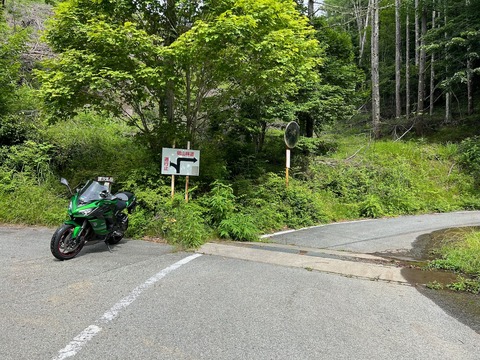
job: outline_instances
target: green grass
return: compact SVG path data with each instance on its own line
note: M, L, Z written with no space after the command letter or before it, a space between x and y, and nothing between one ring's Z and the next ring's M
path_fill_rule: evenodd
M52 164L60 175L68 179L71 184L75 185L98 176L113 176L116 182L125 182L132 178L131 172L138 171L147 171L157 165L153 161L151 156L143 145L133 136L137 130L121 122L88 113L79 115L74 119L68 120L46 128L42 135L45 141L53 146L54 152L52 159Z
M395 142L387 140L373 141L361 136L349 136L338 141L339 147L337 152L329 157L320 157L310 166L311 180L317 190L331 191L338 203L358 208L357 217L370 217L395 216L402 214L413 214L433 212L444 212L457 210L478 208L478 193L472 176L464 172L457 164L457 146L453 144L430 144L421 139Z
M429 265L430 268L444 269L456 272L460 274L458 281L450 285L449 288L460 291L469 291L477 294L480 293L480 231L468 231L447 240L445 244L438 250L439 259L431 261Z
M19 224L35 225L58 226L66 219L68 202L66 198L57 195L52 189L51 184L46 183L39 185L27 179L22 178L15 181L15 190L0 192L0 222Z
M139 200L138 211L131 216L129 236L140 237L145 236L162 237L173 243L194 248L211 237L226 237L241 240L252 240L260 234L290 228L297 228L337 221L369 217L371 218L480 208L479 192L472 175L458 165L459 147L453 143L439 144L428 142L423 139L399 141L383 140L373 141L366 135L352 135L324 134L320 139L310 139L292 151L292 164L289 188L285 187L284 145L277 132L268 133L266 152L256 157L249 153L234 153L241 157L248 157L253 173L246 170L221 182L214 182L209 179L219 179L218 171L207 166L203 158L201 176L190 179L191 201L186 207L181 200L170 200L170 178L160 175L158 155L151 152L135 135L135 130L126 125L98 115L84 114L74 119L45 128L36 139L20 146L0 149L0 222L46 225L58 225L64 220L68 202L64 189L58 183L59 176L66 177L73 186L93 176L110 175L116 178L115 186L135 193ZM221 147L218 152L218 166L227 166L220 159L229 152ZM178 178L177 195L182 199L183 179ZM207 140L203 147L213 146ZM223 174L233 170L225 167Z

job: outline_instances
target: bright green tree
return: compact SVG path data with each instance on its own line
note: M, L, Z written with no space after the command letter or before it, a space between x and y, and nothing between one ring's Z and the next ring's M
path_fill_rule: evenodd
M44 64L43 70L38 72L45 101L53 116L60 117L72 114L86 107L104 110L127 119L147 135L161 134L167 128L179 135L182 131L191 138L198 134L210 114L226 108L234 109L236 99L255 96L264 100L257 106L279 107L315 74L311 71L318 63L319 47L306 18L300 15L293 0L233 0L144 2L129 0L68 0L59 3L46 35L47 40L59 55ZM173 23L173 28L178 30L173 35L167 25Z
M321 80L311 82L300 91L297 102L297 115L305 132L306 136L311 137L314 133L329 125L348 120L356 113L360 101L364 100L365 94L360 90L364 79L364 75L355 64L353 47L349 33L328 26L326 19L318 17L311 20L316 31L315 35L319 42L325 46L324 53L325 53L324 62L317 67Z
M10 116L15 107L18 96L17 91L19 85L21 74L21 54L25 47L25 44L28 34L26 30L15 31L9 27L2 12L0 15L0 145L7 145L16 142L19 138L17 129L15 123Z
M26 31L19 31L15 32L8 26L2 12L0 14L0 97L0 115L5 115L9 107L10 102L13 100L13 95L17 86L17 83L20 77L20 71L21 65L20 56L25 46L26 36L27 35Z
M262 149L266 126L274 120L290 121L294 119L296 109L291 102L291 98L307 83L318 81L318 77L314 69L321 61L321 52L313 30L304 16L300 15L294 2L266 0L256 1L245 0L241 1L230 1L228 9L212 20L199 20L190 31L181 36L173 47L184 59L183 64L187 66L184 71L186 88L186 107L184 112L191 121L186 123L194 128L199 127L203 109L197 106L207 101L206 113L217 119L222 109L231 121L224 121L221 125L224 129L245 132L254 138L258 152Z

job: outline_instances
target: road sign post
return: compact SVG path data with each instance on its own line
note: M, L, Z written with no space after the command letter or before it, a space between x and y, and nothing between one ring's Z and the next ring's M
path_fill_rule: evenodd
M288 188L289 179L289 175L290 161L291 151L287 146L286 151L286 185Z
M300 127L295 121L291 121L293 122L288 123L285 130L284 139L286 146L286 172L285 170L286 178L286 188L289 184L289 173L290 163L291 151L296 145L299 139L300 131Z
M200 151L198 150L183 149L169 148L162 148L162 175L168 175L197 176L199 175L200 159Z
M190 150L190 143L188 143L187 149L165 148L162 149L162 175L172 175L172 198L174 195L174 178L176 175L187 176L186 183L186 191L185 200L188 201L188 190L189 176L199 176L200 160L200 150Z
M189 198L188 194L189 186L189 175L186 176L185 187L185 202L188 202ZM190 150L190 141L188 141L187 146L187 150Z

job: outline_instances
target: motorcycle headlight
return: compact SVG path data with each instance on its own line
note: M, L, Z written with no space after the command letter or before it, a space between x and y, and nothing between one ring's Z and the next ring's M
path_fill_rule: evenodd
M89 208L89 209L80 210L79 213L85 216L87 216L94 210L93 208Z

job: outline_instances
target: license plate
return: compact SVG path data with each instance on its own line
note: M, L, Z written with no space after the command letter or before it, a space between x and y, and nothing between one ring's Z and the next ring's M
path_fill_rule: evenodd
M99 182L108 182L113 183L114 181L113 177L98 177L97 180Z

